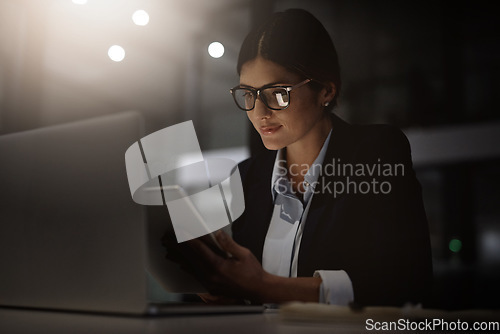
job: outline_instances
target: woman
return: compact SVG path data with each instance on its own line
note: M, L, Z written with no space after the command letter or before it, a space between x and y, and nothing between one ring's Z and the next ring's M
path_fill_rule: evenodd
M408 141L399 129L383 125L357 126L349 125L331 113L341 90L340 71L336 51L329 35L320 22L304 10L292 9L272 15L268 21L247 36L239 53L238 68L241 84L231 90L237 106L246 113L268 150L239 164L245 195L245 213L232 224L233 238L222 232L217 233L218 242L233 256L228 258L215 253L199 239L180 245L192 272L204 283L210 293L201 297L208 302L223 302L233 298L276 303L294 300L320 302L343 305L353 302L363 305L401 305L407 302L421 302L429 291L431 278L431 261L428 228L421 197L420 187L413 171Z

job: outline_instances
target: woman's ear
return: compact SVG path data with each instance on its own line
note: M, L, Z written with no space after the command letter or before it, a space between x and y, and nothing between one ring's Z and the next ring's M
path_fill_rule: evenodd
M322 89L321 94L322 104L324 105L328 105L335 98L336 94L336 87L334 83L332 82L328 82L324 84L324 88Z

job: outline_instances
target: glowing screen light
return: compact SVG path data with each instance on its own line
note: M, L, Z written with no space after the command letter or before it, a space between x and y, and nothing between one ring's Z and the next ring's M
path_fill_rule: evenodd
M108 55L112 61L118 62L122 61L125 57L125 50L120 46L118 45L114 45L110 47L108 51Z
M138 10L133 13L132 18L133 21L136 25L143 26L147 25L149 22L149 16L147 12L143 10Z
M462 246L462 242L458 239L452 239L449 243L449 248L452 252L457 253L461 250Z
M224 46L219 42L213 42L209 45L208 50L208 52L211 57L215 58L219 58L223 56L224 52Z
M87 3L87 0L73 0L71 1L75 4L83 5Z

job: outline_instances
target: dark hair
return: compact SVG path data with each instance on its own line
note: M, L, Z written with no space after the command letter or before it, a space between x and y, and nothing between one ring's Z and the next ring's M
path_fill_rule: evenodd
M326 110L331 111L337 103L337 98L341 89L340 69L337 52L330 36L322 24L310 13L301 9L289 9L283 12L274 13L260 26L252 30L245 39L240 50L237 67L238 74L240 74L243 64L260 56L265 59L278 63L293 72L320 83L333 82L336 87L336 93ZM323 86L318 84L311 86L319 91Z

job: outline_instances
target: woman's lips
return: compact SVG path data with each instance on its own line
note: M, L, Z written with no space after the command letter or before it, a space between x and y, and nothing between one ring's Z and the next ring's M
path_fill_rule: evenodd
M277 132L282 126L281 125L277 125L275 126L264 126L260 127L260 132L264 135L271 135Z

